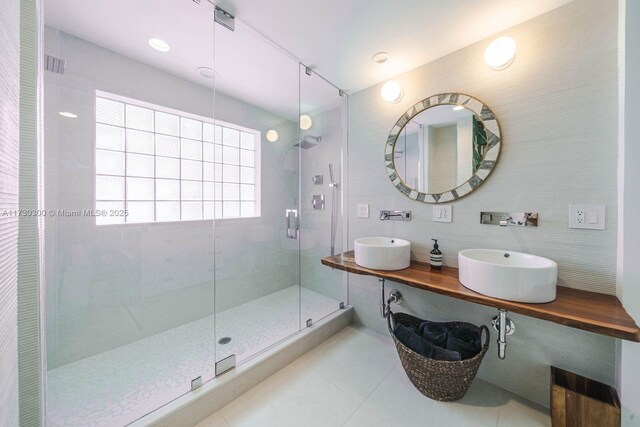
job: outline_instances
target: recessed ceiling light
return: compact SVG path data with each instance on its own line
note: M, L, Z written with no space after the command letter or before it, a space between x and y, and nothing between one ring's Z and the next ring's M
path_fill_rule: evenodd
M304 115L300 116L300 128L303 130L308 130L312 125L312 119L307 115Z
M455 111L459 111L464 109L466 107L464 107L460 105L456 105L458 106L454 106L452 109Z
M79 117L75 114L70 112L62 111L63 112L59 112L59 116L60 115L64 117L71 118L75 118Z
M278 133L277 131L272 129L272 130L267 131L266 136L267 140L272 143L277 141L279 137Z
M153 48L161 52L167 52L170 50L170 46L164 41L160 39L156 38L151 38L149 41L149 45Z
M485 51L485 56L484 54L485 62L494 70L502 70L510 66L514 62L516 51L516 43L514 39L510 37L503 36L496 39L489 44Z
M373 61L379 64L385 63L386 62L390 59L390 55L386 52L379 52L375 54L374 54L372 58Z
M216 74L215 70L209 67L198 67L196 70L198 71L200 75L204 77L209 79L213 79L214 78Z
M388 81L381 87L381 95L384 100L391 103L396 103L400 101L403 97L403 91L401 87L397 82L393 81Z

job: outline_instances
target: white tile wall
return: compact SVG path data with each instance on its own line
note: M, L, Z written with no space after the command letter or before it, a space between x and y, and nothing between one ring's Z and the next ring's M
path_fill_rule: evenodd
M349 203L350 239L373 235L385 235L411 239L413 258L427 261L432 238L438 239L447 266L456 266L458 250L475 247L500 248L537 254L556 260L559 266L559 285L610 294L615 294L616 272L617 199L616 194L617 139L617 2L613 0L585 0L571 3L505 31L518 42L516 61L508 69L498 72L490 70L483 61L484 49L492 38L467 47L395 78L404 88L405 98L398 104L386 104L379 95L380 85L350 95L349 147L350 193ZM396 190L389 181L383 165L383 146L390 130L401 113L420 99L442 92L466 92L487 103L497 116L503 132L504 145L500 160L493 174L478 191L453 204L453 224L431 222L431 206L412 201ZM514 316L518 330L509 340L506 361L497 361L494 344L483 365L480 376L542 404L548 405L548 365L557 365L608 383L613 383L615 340L521 316ZM494 310L399 286L406 295L402 309L435 319L464 319L488 325ZM375 330L385 332L385 324L378 314L377 279L350 275L350 303L356 307L356 320ZM570 203L606 204L607 222L605 231L568 230L567 210ZM481 210L539 212L539 228L502 228L478 224ZM380 209L405 209L414 211L412 222L380 222L376 215ZM357 218L355 211L357 203L370 203L371 219Z
M0 379L0 406L0 426L19 426L18 391L18 354L17 331L17 256L18 218L14 216L3 216L1 212L18 208L18 163L19 131L18 127L19 113L19 2L15 0L1 0L0 5L0 56L2 60L0 64Z

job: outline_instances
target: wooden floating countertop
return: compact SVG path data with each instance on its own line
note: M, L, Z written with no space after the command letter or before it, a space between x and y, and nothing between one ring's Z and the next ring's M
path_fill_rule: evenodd
M431 271L429 264L413 261L408 269L393 271L386 271L364 268L355 263L353 250L345 253L321 259L323 265L356 274L375 276L440 294L545 320L588 331L631 341L640 342L640 330L634 321L625 310L619 300L614 296L564 287L557 287L557 298L553 302L540 304L513 302L482 295L466 288L458 281L458 268L446 267L441 271Z

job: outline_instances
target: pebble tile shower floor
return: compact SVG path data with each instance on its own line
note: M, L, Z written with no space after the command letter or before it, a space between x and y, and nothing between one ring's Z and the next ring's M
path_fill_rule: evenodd
M112 427L125 425L150 412L165 403L188 391L193 372L200 372L204 377L212 376L215 368L215 358L220 359L234 353L239 361L287 337L310 317L316 321L339 309L337 301L304 288L293 286L219 313L215 316L210 316L100 354L50 370L47 376L47 418L49 426L107 426ZM216 345L217 355L213 356L214 342L224 337L233 338L227 345ZM210 337L211 345L206 345L206 338ZM304 313L299 315L300 305Z

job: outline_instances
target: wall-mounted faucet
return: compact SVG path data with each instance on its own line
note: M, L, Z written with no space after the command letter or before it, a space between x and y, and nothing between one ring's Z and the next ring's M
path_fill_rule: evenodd
M500 221L500 226L506 226L510 224L513 220L513 218L508 214L506 214Z
M411 211L404 211L396 210L392 211L388 210L381 210L379 219L382 220L406 221L411 221Z
M538 213L518 212L481 212L480 217L480 223L483 224L506 226L514 225L517 226L529 226L538 227Z

